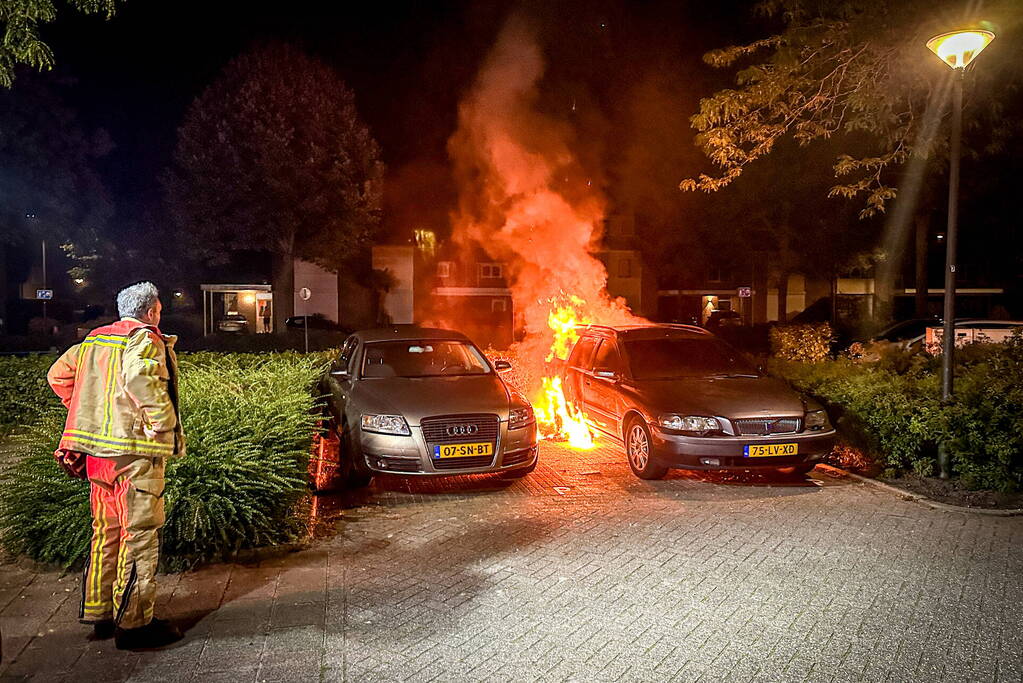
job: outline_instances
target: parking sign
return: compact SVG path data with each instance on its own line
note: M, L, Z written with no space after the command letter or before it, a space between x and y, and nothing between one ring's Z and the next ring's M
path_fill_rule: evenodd
M751 287L739 287L737 290L738 296L741 298L751 298L752 294Z
M49 289L36 289L36 300L53 300L53 290Z

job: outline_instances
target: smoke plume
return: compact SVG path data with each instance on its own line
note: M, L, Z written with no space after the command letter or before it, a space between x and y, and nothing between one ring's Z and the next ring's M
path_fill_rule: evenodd
M567 120L539 110L539 86L546 67L536 31L522 16L514 16L506 23L471 89L459 105L459 128L449 142L460 200L452 219L454 240L466 246L476 244L505 265L517 320L526 332L516 356L529 362L544 362L555 338L549 322L551 312L570 308L578 322L623 323L633 318L623 300L610 298L606 290L607 275L604 266L592 253L601 236L606 204L603 193L592 183L572 152L573 130Z

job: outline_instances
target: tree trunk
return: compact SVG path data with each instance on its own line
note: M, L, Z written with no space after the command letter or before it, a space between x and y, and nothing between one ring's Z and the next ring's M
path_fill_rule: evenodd
M787 323L787 302L789 278L789 271L783 270L779 277L777 288L778 292L778 303L777 307L778 311L778 322L782 324Z
M915 231L915 315L919 318L928 317L928 283L929 213L919 212L914 215Z
M9 322L7 312L7 307L9 291L8 284L7 259L7 246L0 238L0 334L8 334Z
M273 309L274 331L279 334L286 330L285 320L294 315L295 281L294 274L294 256L290 253L275 253L273 259Z

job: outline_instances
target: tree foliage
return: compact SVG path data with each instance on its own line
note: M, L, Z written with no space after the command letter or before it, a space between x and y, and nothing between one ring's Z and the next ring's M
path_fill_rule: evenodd
M18 92L0 97L0 213L0 245L45 235L52 240L88 240L106 225L114 211L95 167L96 160L109 152L113 145L104 130L89 132L80 125L75 112L64 101L55 82L43 83L39 77L28 77L20 84Z
M51 69L54 64L53 50L40 38L39 25L51 23L57 19L57 6L53 0L3 0L0 4L0 85L9 89L14 82L16 66L26 65L42 71ZM68 0L69 5L86 14L102 14L108 19L112 18L116 10L117 0Z
M733 182L749 164L769 154L780 140L789 136L801 145L841 135L847 150L839 154L833 167L839 182L830 189L830 196L861 197L866 202L861 217L884 211L887 202L895 197L897 173L913 153L932 158L943 151L944 136L936 135L938 116L945 109L952 73L926 50L925 40L938 32L993 21L997 34L1016 18L1013 0L993 0L975 17L947 11L943 0L907 0L893 3L885 0L841 0L833 3L806 0L768 0L756 6L763 19L778 26L778 32L749 43L711 51L703 59L714 68L734 68L737 87L722 90L701 101L699 111L691 118L698 144L719 171L682 181L682 190L715 191ZM989 148L995 146L1012 122L1002 115L1006 100L1018 94L1021 74L1018 44L997 40L981 58L983 69L971 68L972 102L984 101L978 110L1001 125L988 133Z
M211 260L231 249L261 250L284 256L296 256L335 270L344 257L365 242L378 224L383 172L378 146L357 113L353 93L329 66L284 43L262 45L232 60L212 84L192 103L179 130L173 166L164 178L169 206L176 222Z

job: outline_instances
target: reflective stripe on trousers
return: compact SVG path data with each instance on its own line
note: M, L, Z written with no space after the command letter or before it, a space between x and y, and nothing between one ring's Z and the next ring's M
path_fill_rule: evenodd
M110 457L97 457L89 455L87 459L87 471L91 486L90 498L93 520L93 534L83 580L83 596L79 619L88 623L114 618L122 628L138 628L152 620L156 591L155 577L159 553L159 531L164 522L164 459L133 455Z

